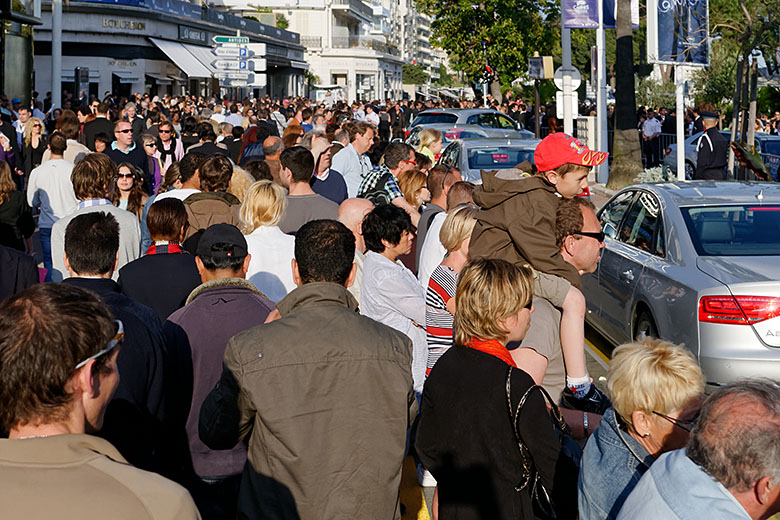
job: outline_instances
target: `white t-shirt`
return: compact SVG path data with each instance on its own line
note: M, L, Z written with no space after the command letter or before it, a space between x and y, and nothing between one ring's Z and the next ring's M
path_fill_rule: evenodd
M183 201L191 195L196 193L200 193L200 190L189 188L184 188L180 189L175 189L162 193L158 194L155 198L153 202L157 202L169 198L177 198L182 201Z
M27 188L27 203L32 207L40 206L41 213L38 224L40 228L51 228L56 221L75 212L78 207L78 200L75 195L71 179L71 175L74 165L63 159L54 159L44 163L32 170Z
M442 226L447 215L444 211L435 215L429 227L423 245L421 249L418 270L418 279L423 288L427 290L428 285L431 274L442 261L447 253L446 249L442 246L439 238L439 234Z

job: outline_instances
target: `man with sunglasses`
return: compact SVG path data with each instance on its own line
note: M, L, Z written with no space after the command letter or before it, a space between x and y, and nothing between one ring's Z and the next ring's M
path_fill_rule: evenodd
M114 124L113 134L116 140L104 152L117 166L123 162L128 162L144 173L144 187L148 194L152 194L150 189L153 184L153 180L151 178L147 156L143 149L143 146L138 144L134 139L133 126L129 121L121 120Z
M104 133L109 136L113 135L113 128L114 126L108 118L109 107L108 103L103 102L97 104L97 108L95 114L95 119L84 124L84 134L88 148L94 152L95 150L95 136L99 133Z
M159 476L131 466L113 445L91 434L101 429L108 404L119 399L115 392L120 384L119 359L127 347L123 342L125 324L115 318L102 300L94 293L70 284L37 284L5 301L0 307L0 397L0 430L9 437L0 441L0 518L49 518L72 519L98 515L132 518L200 518L195 506L185 489Z
M126 336L121 354L116 361L122 376L113 399L107 406L104 426L98 434L112 443L129 462L139 468L159 472L166 470L162 458L163 425L167 419L164 413L163 365L164 347L162 327L157 314L151 309L122 294L120 286L111 279L117 264L119 244L119 224L112 214L101 212L94 212L76 216L68 223L65 235L65 264L70 276L64 283L96 292L106 304L117 319L122 320Z

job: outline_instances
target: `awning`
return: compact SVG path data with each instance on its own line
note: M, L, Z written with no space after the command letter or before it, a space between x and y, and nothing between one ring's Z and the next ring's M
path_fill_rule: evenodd
M118 76L120 84L127 84L136 83L140 81L140 79L134 72L126 71L112 71L112 74Z
M309 66L307 62L297 61L291 60L291 67L299 69L308 70Z
M187 44L180 44L210 73L205 77L212 77L212 75L220 71L210 64L210 63L218 58L211 51L211 47L206 47Z
M161 85L170 85L171 83L171 79L166 76L160 74L152 73L146 73L146 77L147 76L154 79L156 84Z
M211 78L211 71L203 63L190 53L184 44L150 37L149 40L158 48L179 68L190 78Z
M70 69L63 69L61 75L62 81L71 82L75 80L75 72L72 68ZM89 71L89 78L90 82L98 82L100 78L100 71L91 69Z

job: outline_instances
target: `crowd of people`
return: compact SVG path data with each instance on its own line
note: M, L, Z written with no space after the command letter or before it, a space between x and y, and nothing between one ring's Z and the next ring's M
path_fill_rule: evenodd
M398 139L421 104L404 102L319 106L306 99L222 101L204 98L137 95L134 99L91 100L61 111L53 125L24 122L24 144L0 164L0 516L36 518L400 518L405 507L399 494L404 459L413 456L420 486L434 487L433 518L464 519L766 518L780 511L780 383L762 380L736 382L705 396L705 380L694 356L682 346L648 338L615 349L604 394L588 373L583 345L585 305L580 276L595 271L605 239L592 202L581 196L590 169L608 158L560 131L545 138L536 149L534 163L482 174L480 186L464 182L457 168L435 162L443 144L441 132L424 130L417 150ZM13 106L18 123L30 107Z

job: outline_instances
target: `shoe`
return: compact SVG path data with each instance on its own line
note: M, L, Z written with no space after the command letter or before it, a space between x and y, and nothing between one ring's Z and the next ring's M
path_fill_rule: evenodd
M437 487L437 482L430 472L424 468L422 464L417 464L417 478L418 482L421 487Z
M611 406L611 402L608 397L597 388L595 384L591 384L589 392L582 398L575 397L572 391L567 386L564 390L561 397L560 406L564 408L602 415Z

